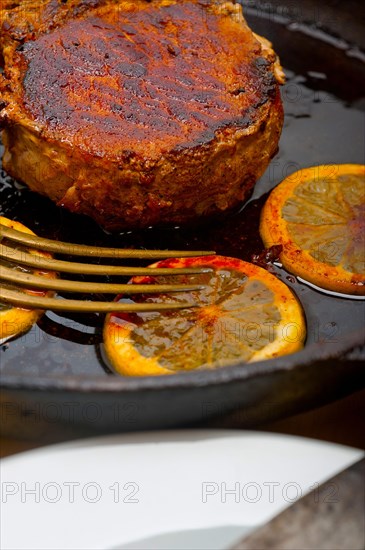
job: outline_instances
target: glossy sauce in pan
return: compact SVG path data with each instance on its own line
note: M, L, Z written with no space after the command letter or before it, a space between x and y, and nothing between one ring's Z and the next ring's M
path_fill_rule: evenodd
M151 228L143 231L126 232L119 235L107 235L91 221L58 208L48 200L32 193L1 172L0 187L0 214L22 222L39 235L66 241L108 246L183 249L214 249L219 254L241 258L250 261L262 253L263 247L258 231L260 211L268 192L286 176L303 167L319 164L346 163L364 163L365 64L358 51L340 41L324 36L319 37L252 14L246 18L254 31L271 39L286 71L287 82L282 91L285 114L285 121L279 152L255 188L252 199L238 211L212 221L184 227ZM96 315L62 315L48 312L31 331L1 347L0 373L8 374L87 375L103 377L112 373L101 357L101 334L103 317ZM325 347L346 341L347 335L363 326L364 305L362 301L329 296L300 283L291 275L275 267L278 275L294 290L304 307L308 332L307 343L322 342Z

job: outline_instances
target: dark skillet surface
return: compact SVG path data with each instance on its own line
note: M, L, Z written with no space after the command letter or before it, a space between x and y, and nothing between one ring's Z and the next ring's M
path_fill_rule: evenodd
M297 354L279 359L255 364L234 366L217 371L180 374L172 377L129 379L114 375L102 359L101 338L101 321L97 316L79 317L63 317L49 312L28 334L2 346L0 371L5 403L58 403L57 420L69 421L69 410L63 406L69 398L78 404L94 403L108 411L95 421L95 425L104 429L131 429L170 426L193 421L244 405L247 411L247 426L338 397L358 387L362 379L360 362L343 358L346 353L361 345L364 325L364 302L325 295L301 284L283 270L277 270L278 275L294 290L304 307L308 330L307 342L304 350ZM266 18L249 10L247 19L254 30L272 40L286 70L288 80L282 92L286 117L279 153L256 186L251 202L240 211L220 220L187 228L163 228L123 234L119 236L107 236L89 220L68 214L44 199L15 184L2 172L0 184L0 214L23 222L39 234L69 241L113 246L157 248L213 248L219 253L249 260L263 249L258 233L258 216L267 192L288 174L302 167L318 164L345 163L364 163L364 149L365 65L357 56L356 50L334 40L327 42ZM76 411L75 423L85 424L84 415ZM115 419L115 407L125 412ZM262 407L264 403L276 403L275 407Z

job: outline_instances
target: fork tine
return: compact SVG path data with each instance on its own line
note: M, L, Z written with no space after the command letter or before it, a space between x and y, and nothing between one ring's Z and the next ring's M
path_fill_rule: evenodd
M73 300L38 295L36 289L81 293L134 294L138 293L149 294L158 293L196 291L203 289L205 285L197 284L144 284L136 285L75 281L45 277L15 269L13 267L26 266L40 270L55 271L65 273L97 275L121 275L125 276L194 275L211 272L210 267L178 268L157 268L91 264L66 261L49 258L18 248L21 245L32 249L95 258L132 258L157 259L175 257L209 256L216 253L205 251L177 251L101 248L54 241L27 234L4 226L0 224L0 257L11 266L1 265L0 280L9 284L29 288L24 291L11 288L0 288L0 302L18 307L44 310L78 312L123 312L164 311L198 307L197 303L187 302L152 303L147 301L143 303L134 303L125 301L115 302L107 302L87 300ZM7 245L1 244L2 239L14 244Z
M215 255L214 251L202 251L150 250L120 249L89 246L55 241L24 233L4 226L0 224L0 236L23 245L26 245L37 249L46 251L72 255L96 257L143 259L161 259L175 257L189 257Z
M202 285L181 285L135 284L134 285L128 284L94 283L67 280L63 279L51 279L46 277L34 275L2 266L0 272L0 280L29 288L44 289L68 292L83 293L104 293L117 294L122 293L126 294L147 293L145 294L172 292L195 291L202 289Z
M97 275L124 275L128 276L145 275L152 275L154 276L161 275L201 274L211 272L211 268L149 268L100 265L81 263L63 261L30 254L23 251L9 247L5 245L0 245L0 257L5 259L9 262L47 270L56 271L67 273Z
M18 307L46 310L57 311L104 313L111 312L145 312L149 311L153 312L174 310L198 307L198 304L185 302L175 303L177 302L155 304L157 303L142 303L106 302L75 300L65 300L57 298L51 298L35 296L2 288L0 290L0 301Z

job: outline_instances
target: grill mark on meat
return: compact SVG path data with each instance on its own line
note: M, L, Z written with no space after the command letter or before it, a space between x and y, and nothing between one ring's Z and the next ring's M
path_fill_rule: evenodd
M237 23L237 37L234 32L226 35L222 32L225 17L204 9L209 4L199 3L180 3L158 8L149 7L147 15L144 9L109 16L107 11L101 18L93 15L66 22L63 26L25 44L19 55L24 57L27 68L24 79L24 105L30 115L38 122L45 124L51 138L56 130L79 142L80 128L84 131L86 147L94 154L111 155L117 150L132 148L143 154L148 142L153 141L155 154L181 147L181 140L191 145L204 143L213 139L216 131L227 125L247 125L254 112L250 107L264 104L276 90L276 82L264 58L254 58L259 46L249 31ZM242 62L239 40L243 41L247 37L248 54ZM245 94L236 94L231 90L245 88ZM230 81L219 77L223 68ZM171 51L179 53L171 56Z

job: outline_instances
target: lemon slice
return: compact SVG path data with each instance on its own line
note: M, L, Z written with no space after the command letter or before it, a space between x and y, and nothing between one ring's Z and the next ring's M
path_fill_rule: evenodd
M260 224L260 233L266 247L274 245L282 245L281 262L287 270L321 288L336 292L357 295L365 295L365 166L361 165L344 164L313 167L301 170L288 177L273 190L263 208Z
M25 332L30 329L32 325L36 322L43 313L41 310L30 310L16 307L6 304L0 304L0 342L1 344L10 339ZM30 234L34 234L29 228L18 222L10 220L4 217L0 216L0 224L10 228ZM57 274L50 272L31 270L36 275L40 275L51 278L55 278ZM52 257L49 253L31 249L26 249L29 253L49 258ZM52 293L46 291L24 290L27 294L50 296ZM20 269L31 271L23 267Z
M169 374L196 369L209 369L226 366L239 362L252 362L295 352L303 346L306 332L304 318L301 305L288 287L267 271L255 265L236 259L218 256L166 260L156 263L151 267L211 267L212 271L202 275L143 278L139 277L132 278L132 283L162 283L166 282L204 284L204 289L188 293L163 294L133 297L134 301L145 301L152 303L190 301L197 303L200 307L183 310L151 313L114 313L107 316L104 328L104 345L106 354L115 370L120 374L134 376Z

